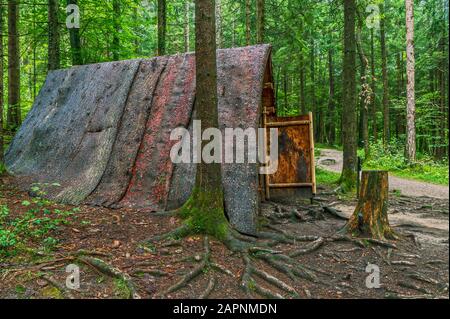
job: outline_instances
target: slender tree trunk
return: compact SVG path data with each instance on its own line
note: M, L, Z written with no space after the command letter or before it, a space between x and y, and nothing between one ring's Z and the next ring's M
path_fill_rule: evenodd
M112 47L113 59L114 61L118 61L120 58L120 41L119 37L120 31L120 1L118 0L113 0L113 25L114 31Z
M344 190L352 189L356 183L357 148L356 129L356 91L355 74L356 76L355 65L356 52L355 43L355 19L356 7L355 0L344 0L344 43L343 66L343 80L342 105L343 109L342 124L343 158L343 166L341 180Z
M158 0L158 45L157 54L158 56L162 56L166 54L166 0Z
M139 23L138 18L139 18L137 5L140 3L137 0L135 4L136 5L133 9L133 17L134 23L133 27L134 31L134 37L133 41L134 47L134 52L137 56L141 54L140 49L140 42L141 42L138 35L139 27Z
M185 3L184 12L184 50L185 52L189 52L190 50L190 1L187 0Z
M305 69L304 56L303 43L299 53L299 63L300 67L299 74L299 88L300 92L299 96L300 108L301 114L306 114L306 109L305 88ZM300 31L300 33L303 37L303 20L300 20L299 25Z
M389 142L390 138L390 126L389 103L389 95L387 63L387 54L385 36L385 13L384 6L382 3L380 6L380 12L381 16L380 23L380 43L381 47L382 67L383 92L383 143L385 148Z
M304 63L303 52L301 52L300 55L300 67L299 78L300 102L300 110L302 114L306 114L307 113L306 109L305 90L305 67Z
M59 0L48 0L48 70L54 70L60 68L60 51L59 44L60 40L59 29L58 15L59 7Z
M368 110L371 103L371 99L372 95L371 89L367 80L367 76L368 60L364 52L362 45L361 36L362 22L361 20L356 37L356 44L360 61L361 67L361 78L360 109L361 134L360 138L362 142L364 149L365 154L365 158L369 158L369 145L368 122Z
M329 115L328 118L327 138L330 145L334 145L336 137L335 112L335 87L334 78L333 51L331 47L328 51L328 62L329 84L329 89L328 112Z
M7 118L8 126L15 129L20 125L21 121L20 96L20 60L19 37L18 33L19 15L19 4L17 0L12 0L8 2L8 114Z
M81 42L79 30L79 27L72 27L74 28L69 28L69 33L71 50L72 58L72 65L82 65L83 63L82 55ZM76 0L67 0L67 5L78 5L78 1ZM68 15L70 14L68 11Z
M371 108L370 113L371 111L372 131L373 136L375 143L378 139L377 121L376 116L376 76L375 72L374 41L374 31L372 27L371 29L371 89L372 93L371 104Z
M401 100L402 96L402 83L403 85L402 76L403 71L402 64L402 52L399 52L396 56L397 62L396 60L397 68L397 90L396 94L398 99ZM402 123L403 123L402 113L400 110L396 110L395 113L395 122L396 136L398 139L401 133L402 135L403 127Z
M3 150L4 151L3 125L3 119L4 97L4 80L3 82L4 74L4 57L3 40L3 36L4 30L3 26L4 6L0 6L0 168L3 164L4 156Z
M406 135L406 154L408 162L414 162L416 155L416 148L415 115L415 67L414 44L414 23L413 0L405 0L406 14L406 43L407 65L407 101L406 120L407 124Z
M256 0L257 2L257 43L260 44L264 43L264 39L265 19L265 0Z
M215 0L216 2L215 6L216 22L216 34L217 40L216 39L217 47L217 48L221 48L223 47L223 43L222 34L223 33L222 26L222 11L221 0Z
M317 139L318 126L317 123L316 97L316 91L315 85L316 87L315 79L315 45L312 31L310 34L311 39L310 40L310 66L311 88L311 111L313 114L313 119L315 131L314 134Z
M251 44L251 1L249 0L245 0L245 17L246 35L246 44L247 46Z
M438 131L439 137L439 145L436 149L436 158L440 160L445 157L447 148L448 142L446 135L447 122L446 121L447 117L446 116L446 76L445 72L446 68L446 52L445 48L446 44L445 33L440 36L441 37L439 41L439 49L441 53L442 57L439 62L438 73L438 79L439 101L439 119L438 123L439 127Z

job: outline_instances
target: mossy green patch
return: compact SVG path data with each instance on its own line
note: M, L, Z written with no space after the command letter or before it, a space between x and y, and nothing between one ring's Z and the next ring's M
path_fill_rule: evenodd
M218 191L199 191L198 189L194 189L193 193L186 203L178 210L179 214L185 221L188 231L198 234L205 234L213 236L220 240L226 239L229 229L228 221L225 216L223 205L223 195ZM183 236L186 234L179 234L182 235Z

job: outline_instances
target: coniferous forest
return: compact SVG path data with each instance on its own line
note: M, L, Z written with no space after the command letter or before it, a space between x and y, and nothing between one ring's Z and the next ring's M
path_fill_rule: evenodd
M438 298L448 298L449 54L449 0L24 0L0 1L0 298ZM167 130L179 124L191 131L194 116L208 127L273 125L280 129L280 173L253 181L250 164L231 169L202 161L188 168L163 160L170 153ZM312 128L304 149L293 136L286 121ZM81 289L66 285L65 266L82 267ZM369 286L365 277L381 269L381 287L375 278ZM293 152L306 157L307 168ZM308 195L290 188L308 188ZM288 196L275 200L285 189ZM263 103L256 111L248 106Z

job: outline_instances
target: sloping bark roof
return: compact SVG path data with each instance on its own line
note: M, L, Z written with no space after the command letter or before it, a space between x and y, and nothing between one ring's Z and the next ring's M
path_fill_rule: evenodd
M153 211L176 208L182 205L189 196L195 181L195 164L173 164L170 159L170 150L174 143L169 138L171 130L181 126L192 129L192 121L195 110L195 54L184 54L150 59L113 62L79 66L50 72L29 114L9 147L5 158L7 167L10 172L31 182L57 183L61 186L47 185L48 196L56 201L78 205L82 203L118 208L131 207ZM264 74L269 61L271 48L267 44L250 47L218 50L218 80L219 122L221 130L227 127L237 128L258 127ZM225 195L225 207L231 223L239 231L251 234L255 232L255 220L259 205L258 184L258 168L256 164L223 164L223 183Z

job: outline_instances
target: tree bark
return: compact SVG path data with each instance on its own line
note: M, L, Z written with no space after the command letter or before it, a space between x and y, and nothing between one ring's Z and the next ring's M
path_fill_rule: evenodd
M184 12L184 50L185 52L189 52L190 50L190 1L187 0L185 3Z
M265 19L265 0L256 0L257 2L257 43L260 44L264 43L264 39Z
M246 44L248 47L251 43L251 4L250 0L245 0L245 17L246 35Z
M4 6L0 6L0 168L3 164L4 156L3 150L4 150L3 126L3 118L4 98L4 80L3 82L4 74L4 59L3 36L4 30L3 26Z
M114 61L118 61L120 58L120 41L119 37L120 31L120 1L118 0L113 0L113 25L114 31L112 47L113 59Z
M166 54L166 0L158 0L158 43L157 54L158 56L162 56Z
M403 52L399 52L396 56L397 72L397 90L396 94L399 101L402 98L403 82L402 76L403 74L402 53ZM403 132L403 122L402 113L400 110L396 110L395 113L395 121L396 137L399 138L400 134L404 133Z
M80 29L75 27L73 28L69 28L69 33L71 50L72 58L72 65L82 65L83 63L82 55L81 42L79 30ZM67 0L67 5L73 4L74 5L78 5L78 1L76 0Z
M311 89L311 111L313 114L313 122L317 124L317 116L316 103L315 72L315 45L312 31L310 34L311 39L310 40L310 67ZM318 126L319 125L315 124L314 125L315 133L314 131L315 138L317 138Z
M370 113L371 111L372 132L375 143L378 139L377 121L376 116L376 76L375 72L374 41L374 32L372 27L371 29L371 89L372 93L371 104L371 108Z
M20 97L20 60L19 37L18 33L19 15L19 4L17 0L12 0L8 2L8 107L7 122L9 127L16 129L20 126L21 120Z
M389 103L389 95L387 63L387 54L385 36L385 13L384 6L382 3L380 6L380 12L381 16L380 23L380 43L381 47L382 67L383 92L383 143L385 147L386 147L390 139L390 126Z
M328 122L328 142L331 146L335 144L336 133L335 116L335 103L334 99L335 91L334 75L333 68L334 68L333 61L333 52L331 47L328 51L328 57L329 89L328 112L329 116L328 117L329 121Z
M361 19L356 36L356 44L360 61L361 67L361 79L360 108L361 134L362 142L364 149L366 159L369 155L369 146L368 123L368 110L371 103L372 94L371 89L368 83L367 79L367 75L368 61L363 49L362 44L361 37L362 21Z
M341 179L341 183L344 190L352 189L356 183L357 148L356 127L356 91L355 74L356 76L355 65L356 52L355 43L355 19L356 7L355 0L344 0L344 43L343 66L343 90L342 94L343 100L342 131L343 153L343 165Z
M306 114L306 108L305 87L305 68L306 66L304 60L304 47L302 43L301 46L299 54L299 63L300 67L299 74L299 91L300 89L299 96L300 108L301 114ZM299 25L300 30L300 34L303 36L304 32L303 31L303 20L300 20Z
M60 68L60 50L59 45L60 41L59 26L58 16L59 6L59 0L48 0L48 70L54 70Z
M222 27L222 11L221 0L215 0L216 2L215 6L216 22L216 33L217 41L216 39L217 47L217 48L221 48L223 47L222 32L223 32Z
M388 217L388 171L363 171L362 176L358 202L353 214L344 228L346 231L354 236L363 236L381 240L388 239L396 239L395 234L389 224Z
M195 41L196 63L196 116L201 122L202 128L218 128L217 83L215 5L215 0L196 0L195 15ZM202 161L197 166L196 180L194 188L190 198L181 209L182 214L188 218L188 225L192 226L196 232L204 232L223 240L227 235L228 224L225 216L223 203L224 199L222 183L221 163L206 163ZM204 145L209 141L202 141L202 150Z
M407 101L406 120L407 124L406 133L406 154L408 162L414 162L416 157L416 148L415 115L415 67L414 44L414 23L413 4L413 0L405 0L406 12L406 43L407 65Z

